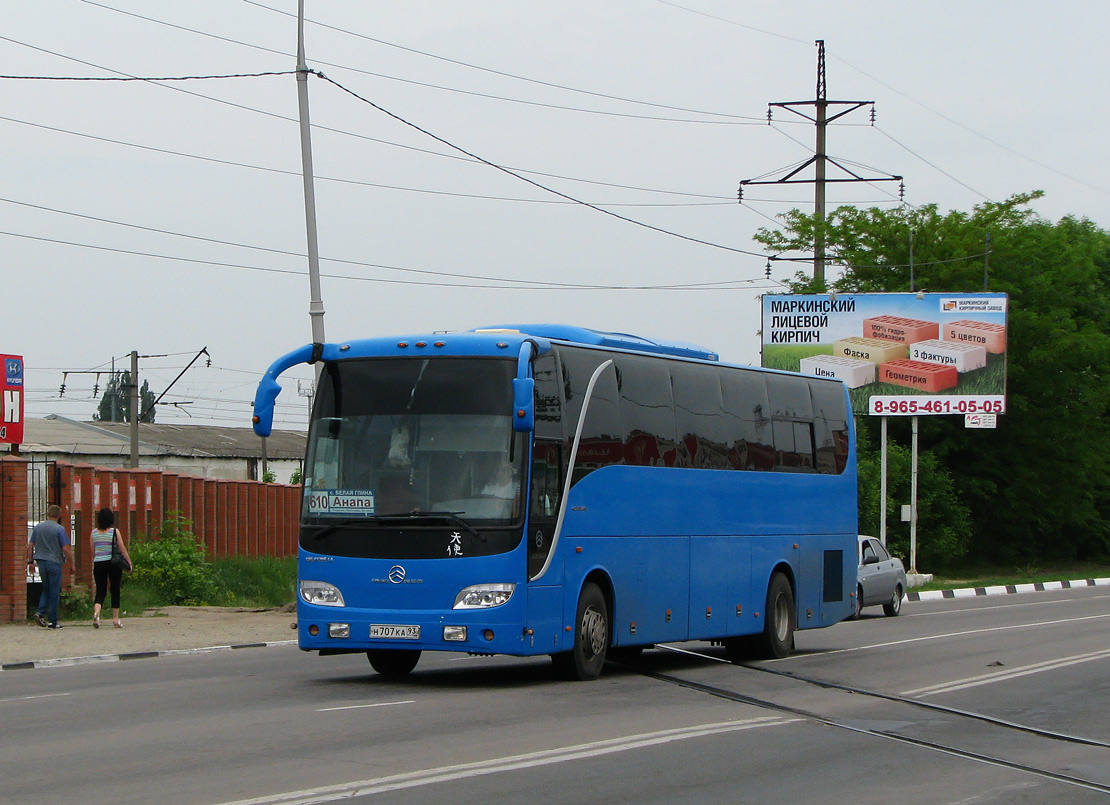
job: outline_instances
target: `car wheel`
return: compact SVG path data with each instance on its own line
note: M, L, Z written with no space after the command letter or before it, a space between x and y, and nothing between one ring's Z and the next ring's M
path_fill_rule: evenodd
M903 596L903 590L900 584L897 585L890 601L883 605L885 615L892 617L897 616L900 612L901 604Z
M756 645L759 655L765 659L780 659L788 656L794 645L795 610L794 606L793 591L789 582L783 573L775 573L772 577L768 590L763 633L756 638Z
M582 589L577 608L574 646L570 652L551 655L557 672L566 679L585 681L596 679L600 674L606 658L609 640L608 606L599 586L588 582Z
M380 674L387 676L406 676L416 667L421 655L421 650L404 649L367 650L367 657L373 669Z
M860 617L863 605L862 604L863 593L862 586L857 586L857 590L854 599L853 610L848 619L858 620Z

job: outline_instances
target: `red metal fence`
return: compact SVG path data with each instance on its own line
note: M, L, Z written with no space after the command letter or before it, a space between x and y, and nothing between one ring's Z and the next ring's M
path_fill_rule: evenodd
M192 530L203 542L210 558L272 556L296 556L301 487L248 481L200 478L149 469L108 469L56 461L52 470L50 502L62 507L62 522L74 545L77 584L92 586L92 556L89 536L98 510L106 506L116 513L117 525L129 540L135 535L157 536L166 514L177 512L192 523ZM27 461L20 456L0 456L0 623L26 618L26 589L25 556L28 502Z

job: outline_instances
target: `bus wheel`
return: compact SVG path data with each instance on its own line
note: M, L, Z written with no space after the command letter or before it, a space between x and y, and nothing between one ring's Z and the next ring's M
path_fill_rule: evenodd
M570 652L552 655L557 672L570 680L591 681L599 676L605 661L609 640L608 610L606 600L600 589L594 583L587 583L582 589L577 608L574 646Z
M759 637L757 643L760 655L765 659L780 659L788 656L794 645L793 637L795 622L795 614L793 592L789 582L783 574L777 573L772 576L768 591L765 615L764 631Z
M404 676L410 673L416 666L421 656L421 650L405 649L389 650L367 650L367 657L373 669L380 674L387 676Z

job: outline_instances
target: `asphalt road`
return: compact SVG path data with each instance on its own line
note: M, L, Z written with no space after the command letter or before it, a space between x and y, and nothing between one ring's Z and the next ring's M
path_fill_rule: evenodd
M840 802L875 803L1107 802L1110 790L1110 589L1090 588L983 598L907 603L897 619L866 611L863 620L797 634L797 652L786 660L738 666L725 662L721 650L699 643L656 648L631 667L611 665L591 684L554 681L548 660L426 654L410 678L395 682L374 674L363 656L322 658L283 646L0 673L0 801L7 803L85 802L268 803L351 801L411 803L458 801L652 803Z

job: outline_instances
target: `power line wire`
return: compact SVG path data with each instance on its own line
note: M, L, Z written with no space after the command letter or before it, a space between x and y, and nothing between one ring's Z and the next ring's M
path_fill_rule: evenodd
M748 279L726 280L709 283L673 285L597 285L548 282L518 279L504 279L504 283L518 283L513 285L482 283L455 283L391 279L332 274L321 274L325 278L387 284L427 287L495 289L502 290L607 290L630 291L661 290L671 291L728 290L741 290L743 286L762 281L758 278ZM48 243L85 248L113 253L216 267L303 277L306 273L302 270L292 270L207 260L89 244L7 231L0 231L0 235ZM404 268L331 258L320 258L329 262L348 263L370 267L442 276L453 276L447 273ZM453 275L461 278L467 275Z
M1014 149L921 102L904 92L831 52L831 57L914 104L959 128L991 144L1044 169L1101 193L1110 194L1110 190L1092 184L1082 179L1059 170ZM950 178L954 178L905 146L901 147ZM959 181L954 180L988 200L989 198Z
M593 93L583 93L625 102L728 118L723 120L701 120L670 118L567 106L496 95L419 81L348 66L313 58L315 64L347 70L374 77L415 86L512 103L589 114L666 122L718 125L763 125L759 118L743 118L733 115L672 107ZM116 8L90 0L81 0L81 2L110 11L175 29L272 54L287 56L284 52L165 21ZM346 30L325 25L324 27L361 38L372 39ZM259 4L254 4L271 11L277 11ZM566 87L558 87L570 91L576 91ZM371 39L381 44L387 43ZM516 76L509 76L522 80Z
M702 110L635 99L593 91L527 77L462 61L390 42L306 18L307 23L391 48L459 66L514 80L588 96L680 112L717 116L740 121L751 121L761 126L763 119L720 112ZM296 19L297 15L267 6L254 0L242 0L244 3L282 15ZM315 63L324 63L314 59Z
M603 214L664 235L730 252L763 258L765 254L716 243L677 232L643 222L576 198L528 178L517 172L488 160L451 142L412 122L390 111L317 71L309 69L309 73L316 76L397 121L471 158L528 184Z
M990 197L949 173L905 145L880 127L876 126L875 130L903 149L924 163L956 183L987 201L993 201Z
M299 178L303 177L300 171L281 169L168 149L75 131L0 115L2 121L90 140L194 160ZM323 175L318 175L314 178L319 181L414 193L480 200L505 201L518 203L568 205L573 203L561 199L512 197L438 190L380 183ZM680 195L716 200L700 202L598 202L602 207L681 207L720 206L733 204L728 196L703 194L608 184L614 188L669 195ZM596 182L570 177L559 177L569 181L596 184Z

